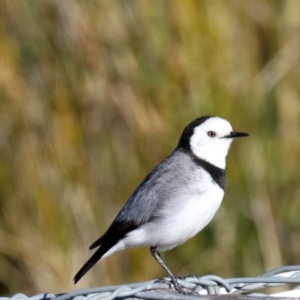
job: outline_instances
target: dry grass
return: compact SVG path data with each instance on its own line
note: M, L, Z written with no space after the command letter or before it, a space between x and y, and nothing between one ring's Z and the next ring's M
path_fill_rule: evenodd
M299 0L279 1L254 0L250 2L213 0L201 1L36 1L21 1L3 0L0 5L0 294L50 292L60 292L74 289L72 282L73 275L89 256L88 246L105 230L134 189L147 173L173 149L184 126L195 117L210 114L228 118L236 129L251 132L251 138L235 142L228 159L228 179L225 200L213 223L202 233L184 245L165 254L167 263L176 274L198 274L215 273L221 276L255 275L269 268L300 261L300 184L300 114L299 55L300 4ZM164 275L146 249L132 249L113 256L98 264L75 288L140 281Z

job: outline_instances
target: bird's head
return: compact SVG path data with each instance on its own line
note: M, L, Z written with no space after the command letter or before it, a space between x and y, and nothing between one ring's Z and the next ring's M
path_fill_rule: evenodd
M196 156L201 159L203 159L220 168L224 169L226 164L226 157L233 138L249 136L247 133L233 131L232 127L228 121L219 117L206 116L197 119L190 123L184 130L179 142L179 147L182 147L192 152Z

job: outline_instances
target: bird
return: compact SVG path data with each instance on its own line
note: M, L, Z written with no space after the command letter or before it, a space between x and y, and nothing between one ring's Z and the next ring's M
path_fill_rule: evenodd
M172 153L153 169L145 178L133 193L105 233L91 245L90 249L98 248L73 278L75 285L98 261L127 248L140 246L149 247L152 255L168 275L176 290L182 294L186 294L176 278L164 262L160 254L161 251L169 250L187 241L203 229L212 219L221 204L224 195L226 176L225 172L226 158L231 144L234 138L249 136L248 133L233 131L232 127L228 121L216 116L203 116L194 120L185 127L182 133L177 146Z

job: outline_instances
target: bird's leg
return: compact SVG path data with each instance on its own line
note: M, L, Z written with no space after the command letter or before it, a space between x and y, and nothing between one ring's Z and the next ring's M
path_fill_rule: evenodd
M172 273L168 268L162 259L160 254L155 247L150 247L150 250L152 255L164 270L166 271L174 285L175 289L180 293L182 294L186 294L182 288L179 284L178 282Z

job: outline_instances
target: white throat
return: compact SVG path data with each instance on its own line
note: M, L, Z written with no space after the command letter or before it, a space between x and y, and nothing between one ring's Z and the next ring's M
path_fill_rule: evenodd
M213 165L222 169L225 169L226 165L226 158L232 140L229 140L225 141L224 139L224 144L219 147L217 147L214 145L208 145L210 144L203 145L202 143L199 145L196 140L192 138L190 142L191 151L192 151L194 155L201 159L205 160Z
M191 150L195 156L206 161L219 168L224 169L225 169L226 165L226 158L227 152L221 156L220 151L212 151L214 150L208 151L204 151L204 149L200 149L196 147L194 147L191 143ZM213 153L216 152L218 153Z

